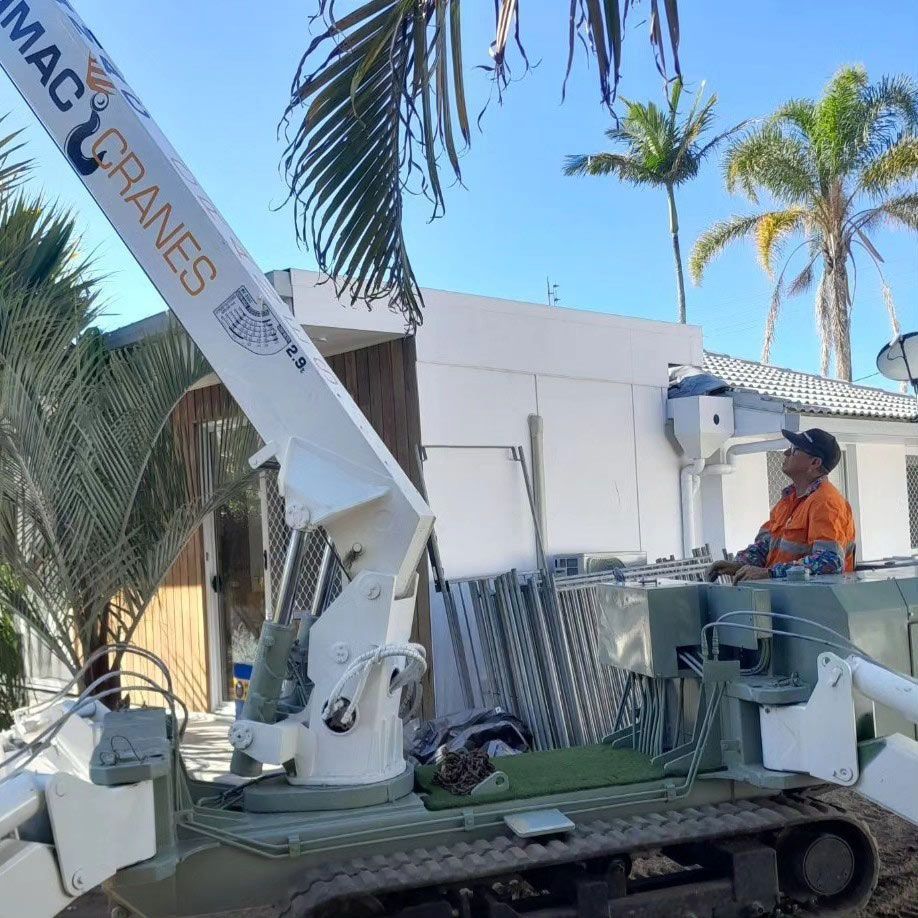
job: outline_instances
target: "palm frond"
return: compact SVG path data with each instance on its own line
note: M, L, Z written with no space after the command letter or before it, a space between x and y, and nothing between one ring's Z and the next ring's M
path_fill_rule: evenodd
M814 274L815 258L811 258L804 267L789 283L787 289L787 296L792 297L797 296L809 290L812 286L814 278Z
M282 159L299 240L311 248L321 271L333 278L339 297L371 304L381 302L402 313L410 327L422 321L422 297L402 228L404 194L411 189L428 197L434 218L445 212L441 153L456 179L461 182L460 155L471 139L464 81L461 0L364 0L338 18L334 0L318 0L317 19L323 27L305 50L292 81L291 98L281 122L288 142ZM569 0L569 75L577 34L582 34L598 66L601 101L611 107L619 81L625 19L636 0ZM510 82L510 50L514 44L528 67L520 36L520 0L495 0L496 25L488 69L500 95ZM677 0L649 0L651 43L661 72L666 73L666 53L669 49L678 76L679 22Z
M891 222L896 223L908 229L918 230L918 191L893 197L884 202L878 209L889 218Z
M901 334L901 327L898 316L895 301L891 287L883 277L881 286L884 303L890 323L891 330L893 339Z
M766 364L770 363L770 356L774 341L777 322L781 305L783 301L783 292L782 281L779 279L778 283L774 287L766 320L762 351L761 362Z
M638 5L639 0L569 0L568 17L568 57L562 92L562 99L572 69L577 36L584 36L590 51L596 60L602 103L612 107L621 75L622 49L626 22L630 9ZM649 36L658 71L666 79L670 78L666 55L668 49L672 57L674 77L682 77L679 60L680 26L677 0L649 0Z
M821 172L831 175L838 175L853 167L859 156L865 133L863 94L868 85L867 71L861 66L847 66L838 71L825 87L823 96L816 105L814 123L810 137Z
M866 230L883 223L887 223L907 229L918 230L918 192L910 192L888 198L883 203L864 211L856 213L851 221L851 226Z
M757 202L763 190L784 204L802 204L815 198L819 190L819 181L811 163L806 145L799 138L787 135L774 125L766 124L752 131L731 145L726 154L724 164L726 186L730 193L740 189L751 201Z
M605 176L614 175L637 184L651 181L653 177L643 170L641 164L628 156L609 153L600 153L596 154L580 154L566 156L563 168L564 176Z
M798 207L783 211L779 211L763 214L756 228L756 244L759 258L763 268L770 277L774 272L773 262L775 254L780 250L781 244L788 236L804 227L806 216L806 212Z
M913 181L918 175L918 136L904 136L870 161L860 173L859 186L870 195L877 196L887 192L906 182Z
M690 259L690 272L695 284L700 284L705 269L730 243L752 235L760 222L767 214L759 214L750 216L735 216L716 224L700 236L693 247Z
M770 119L773 124L790 127L794 132L798 140L806 142L812 137L814 128L816 113L816 106L812 100L804 99L793 99L779 107Z
M918 126L918 85L912 77L903 74L883 77L876 83L869 85L863 90L862 99L864 109L862 131L862 162L868 162L874 157L896 143L904 134L913 133Z

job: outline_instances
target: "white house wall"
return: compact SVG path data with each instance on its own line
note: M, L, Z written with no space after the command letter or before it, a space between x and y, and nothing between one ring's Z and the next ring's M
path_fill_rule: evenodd
M763 522L767 520L770 512L766 463L766 453L739 454L736 458L735 471L723 477L724 510L723 514L724 542L726 548L732 552L742 549L752 542ZM713 513L708 513L709 508L705 505L705 525ZM719 550L722 546L712 542L712 549Z
M542 306L440 291L427 291L426 321L417 334L417 357L422 362L483 367L536 374L667 387L669 364L698 362L702 359L701 330L694 327L578 310Z
M547 515L547 546L550 553L571 553L583 551L637 551L641 549L632 400L632 386L621 383L539 376L537 380L539 411L544 421L545 482Z
M637 385L631 387L633 405L638 513L641 550L647 553L650 560L682 554L682 533L679 472L680 459L666 436L662 435L666 421L667 389Z
M428 295L428 315L417 336L418 380L423 444L522 445L531 472L528 417L537 413L543 418L547 553L552 554L597 551L645 551L653 558L678 552L681 541L678 488L678 455L662 435L669 364L699 358L701 339L697 328L432 291ZM535 532L518 465L483 450L429 450L425 475L446 574L455 578L536 565Z
M450 578L504 571L513 567L531 569L535 561L535 539L532 516L519 464L511 460L508 450L453 448L430 448L424 466L425 484L437 517L436 529L445 571ZM531 375L468 367L421 364L417 367L423 444L431 446L523 446L529 463L528 416L536 411L535 382Z
M859 559L869 560L892 556L911 554L906 473L905 445L858 443L847 446L849 469L853 458L856 474L852 476L856 491L848 495L855 510L858 527Z

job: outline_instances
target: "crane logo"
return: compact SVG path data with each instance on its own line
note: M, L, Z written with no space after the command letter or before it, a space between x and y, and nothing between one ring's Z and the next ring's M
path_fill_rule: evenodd
M65 146L66 154L74 169L84 177L91 175L99 168L100 161L104 163L104 151L99 152L98 157L84 155L83 145L87 139L97 132L101 126L100 114L107 108L111 94L115 92L115 87L106 72L93 55L90 54L87 69L86 84L94 93L91 100L91 112L88 120L73 128L66 139Z
M241 286L213 311L215 316L233 340L252 353L265 356L272 355L292 346L292 341L287 331L267 303L257 302L245 286Z

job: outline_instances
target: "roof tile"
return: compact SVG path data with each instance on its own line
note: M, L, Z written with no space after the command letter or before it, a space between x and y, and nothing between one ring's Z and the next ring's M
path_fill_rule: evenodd
M789 406L805 413L896 420L918 421L918 402L914 397L815 375L706 351L704 357L704 369L722 379L735 389L750 391L781 400Z

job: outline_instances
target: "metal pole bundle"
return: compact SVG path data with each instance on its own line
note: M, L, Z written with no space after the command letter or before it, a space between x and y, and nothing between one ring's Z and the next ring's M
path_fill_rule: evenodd
M625 683L625 676L600 662L598 651L595 585L557 591L540 573L523 574L513 571L498 576L452 583L451 588L460 594L456 606L465 613L471 652L480 680L480 692L483 703L498 704L521 717L532 730L536 747L542 750L597 742L611 732Z
M537 749L557 748L595 743L630 722L632 708L621 704L627 689L627 673L604 663L600 656L598 584L614 581L611 572L555 579L545 569L532 573L509 572L489 577L448 582L449 601L456 617L454 642L459 668L475 683L474 700L490 706L500 706L520 717L531 728ZM628 580L640 583L660 579L701 580L711 558L704 550L691 559L666 561L627 570ZM625 716L616 720L621 709Z

